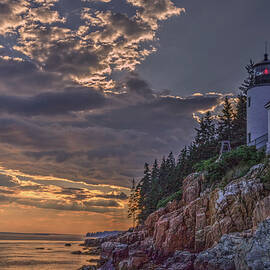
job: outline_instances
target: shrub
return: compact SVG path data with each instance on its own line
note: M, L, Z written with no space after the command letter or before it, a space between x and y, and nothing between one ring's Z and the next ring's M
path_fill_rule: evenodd
M262 151L257 151L255 147L241 146L236 149L223 155L221 160L219 161L215 158L209 160L203 161L195 165L195 169L198 171L205 171L207 179L207 187L214 186L219 183L220 184L228 183L230 180L244 176L246 174L250 167L263 161L265 157L265 153Z
M169 196L165 198L160 200L157 205L157 209L161 208L162 207L166 207L167 204L172 201L177 200L179 200L177 201L181 200L182 196L182 190L180 190L176 192Z
M270 183L270 169L265 175L261 177L262 182L265 183Z
M262 183L267 184L269 185L270 183L270 160L267 158L265 161L265 169L263 173L261 175L261 179Z

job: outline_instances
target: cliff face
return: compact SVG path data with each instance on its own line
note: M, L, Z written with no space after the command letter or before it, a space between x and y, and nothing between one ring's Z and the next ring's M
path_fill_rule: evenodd
M203 174L191 174L183 181L183 196L180 202L175 201L151 214L146 221L144 226L138 227L132 232L128 232L109 242L102 244L102 258L109 261L100 269L184 269L188 270L211 269L270 269L270 256L266 256L270 254L270 242L265 241L265 254L260 253L254 246L258 247L263 234L270 229L270 222L264 220L270 219L270 187L261 182L261 176L265 174L266 167L262 164L252 167L246 176L230 182L224 189L217 188L213 190L208 189L203 190L206 180ZM266 264L269 263L269 268L252 268L252 256L258 257L258 251ZM267 226L261 225L256 234L255 231L260 223Z

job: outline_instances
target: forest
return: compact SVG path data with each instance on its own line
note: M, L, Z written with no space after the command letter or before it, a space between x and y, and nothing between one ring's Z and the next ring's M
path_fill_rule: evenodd
M242 161L248 160L249 164L255 163L261 159L263 154L257 153L255 148L246 147L246 94L249 88L253 86L254 79L253 70L254 63L252 61L245 67L247 71L248 76L239 88L240 94L235 98L225 97L223 103L223 110L217 115L212 115L210 111L206 112L198 121L198 127L195 128L195 136L190 145L183 148L176 158L172 152L163 157L160 164L156 158L151 166L145 162L143 176L137 183L133 180L128 205L128 217L132 219L133 223L133 227L138 224L142 224L151 213L175 199L181 200L181 189L182 183L186 176L195 171L205 170L209 170L209 186L213 185L215 178L224 176L226 166L230 167L232 160L235 166ZM228 153L220 163L216 163L221 145L224 140L229 141L233 150L232 153Z

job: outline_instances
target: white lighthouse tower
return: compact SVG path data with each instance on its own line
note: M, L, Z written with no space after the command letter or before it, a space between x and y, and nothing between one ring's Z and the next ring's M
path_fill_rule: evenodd
M270 98L270 60L269 62L267 51L266 51L263 61L255 64L254 69L254 73L255 77L254 86L248 90L247 97L247 145L255 145L257 149L264 148L262 147L268 146L269 139L268 138L268 134L270 138L270 135L268 121L268 114ZM267 148L270 150L270 147ZM270 117L270 110L269 115Z

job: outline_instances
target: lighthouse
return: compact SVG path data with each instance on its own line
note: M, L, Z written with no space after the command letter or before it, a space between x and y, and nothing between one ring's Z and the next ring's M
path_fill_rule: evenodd
M254 65L254 85L248 90L247 95L247 145L255 145L257 149L261 149L267 146L267 153L270 149L270 144L267 143L270 142L270 131L269 133L270 125L270 63L267 51L267 49L264 56L264 60Z

